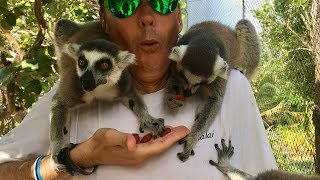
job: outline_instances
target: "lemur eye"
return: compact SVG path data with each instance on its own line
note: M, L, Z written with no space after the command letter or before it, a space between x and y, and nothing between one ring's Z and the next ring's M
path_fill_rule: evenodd
M188 80L183 72L179 72L180 76L185 82L186 83L188 84L189 83Z
M78 60L78 65L81 67L83 67L87 66L87 62L85 58L86 57L80 56Z
M195 85L199 85L200 87L200 85L204 85L208 83L209 82L205 80L200 82L195 84Z
M107 70L109 66L110 65L106 62L104 62L100 64L100 69L105 70Z

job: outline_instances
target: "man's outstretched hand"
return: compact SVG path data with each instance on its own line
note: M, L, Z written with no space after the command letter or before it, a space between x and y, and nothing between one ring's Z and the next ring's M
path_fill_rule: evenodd
M184 126L179 126L171 128L171 132L162 137L158 137L157 139L151 139L150 141L143 143L137 143L134 135L128 133L124 133L110 128L106 128L98 129L91 138L75 147L70 153L71 159L78 165L82 167L92 167L96 165L108 164L119 165L137 165L142 163L149 158L153 157L164 152L181 139L185 137L189 133L189 129Z

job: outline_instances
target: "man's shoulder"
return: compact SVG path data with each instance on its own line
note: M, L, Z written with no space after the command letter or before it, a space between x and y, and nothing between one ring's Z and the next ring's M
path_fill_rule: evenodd
M240 94L244 97L248 97L246 96L253 93L252 88L249 81L240 71L232 69L230 72L226 89L226 94L234 94L238 96Z
M228 81L237 81L248 82L248 79L244 76L245 75L241 73L241 71L235 69L231 69L230 72L229 76Z

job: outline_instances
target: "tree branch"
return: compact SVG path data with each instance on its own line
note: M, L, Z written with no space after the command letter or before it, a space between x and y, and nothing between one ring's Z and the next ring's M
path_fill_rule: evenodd
M305 47L310 48L311 48L308 42L303 39L298 33L293 30L289 24L289 22L287 22L285 23L287 28L293 35L297 37L297 38Z
M297 48L289 50L288 53L290 53L296 51L310 51L308 52L312 53L312 49L310 48L305 48L301 47L303 48Z
M45 35L47 28L46 22L45 21L43 17L43 15L41 9L42 5L42 1L40 0L35 0L34 7L34 12L38 25L38 29L39 27L38 33L36 37L36 39L34 43L24 57L30 59L32 58L32 53L37 50L40 49L44 39L45 39Z
M4 47L0 47L0 51L3 52L4 52L13 57L16 57L17 55L18 54L10 50L5 49Z
M19 44L15 38L15 37L12 36L9 31L4 29L0 26L0 30L4 33L3 34L8 41L9 41L12 48L13 49L17 52L18 56L19 57L15 56L14 59L15 59L19 58L17 59L22 60L24 55L25 55L24 51L22 50L21 49L19 45Z

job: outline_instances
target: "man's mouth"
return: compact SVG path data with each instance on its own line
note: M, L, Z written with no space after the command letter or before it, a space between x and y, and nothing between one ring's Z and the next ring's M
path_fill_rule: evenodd
M141 49L146 52L151 53L157 51L160 46L158 41L154 40L145 40L141 42L140 45L140 49Z

